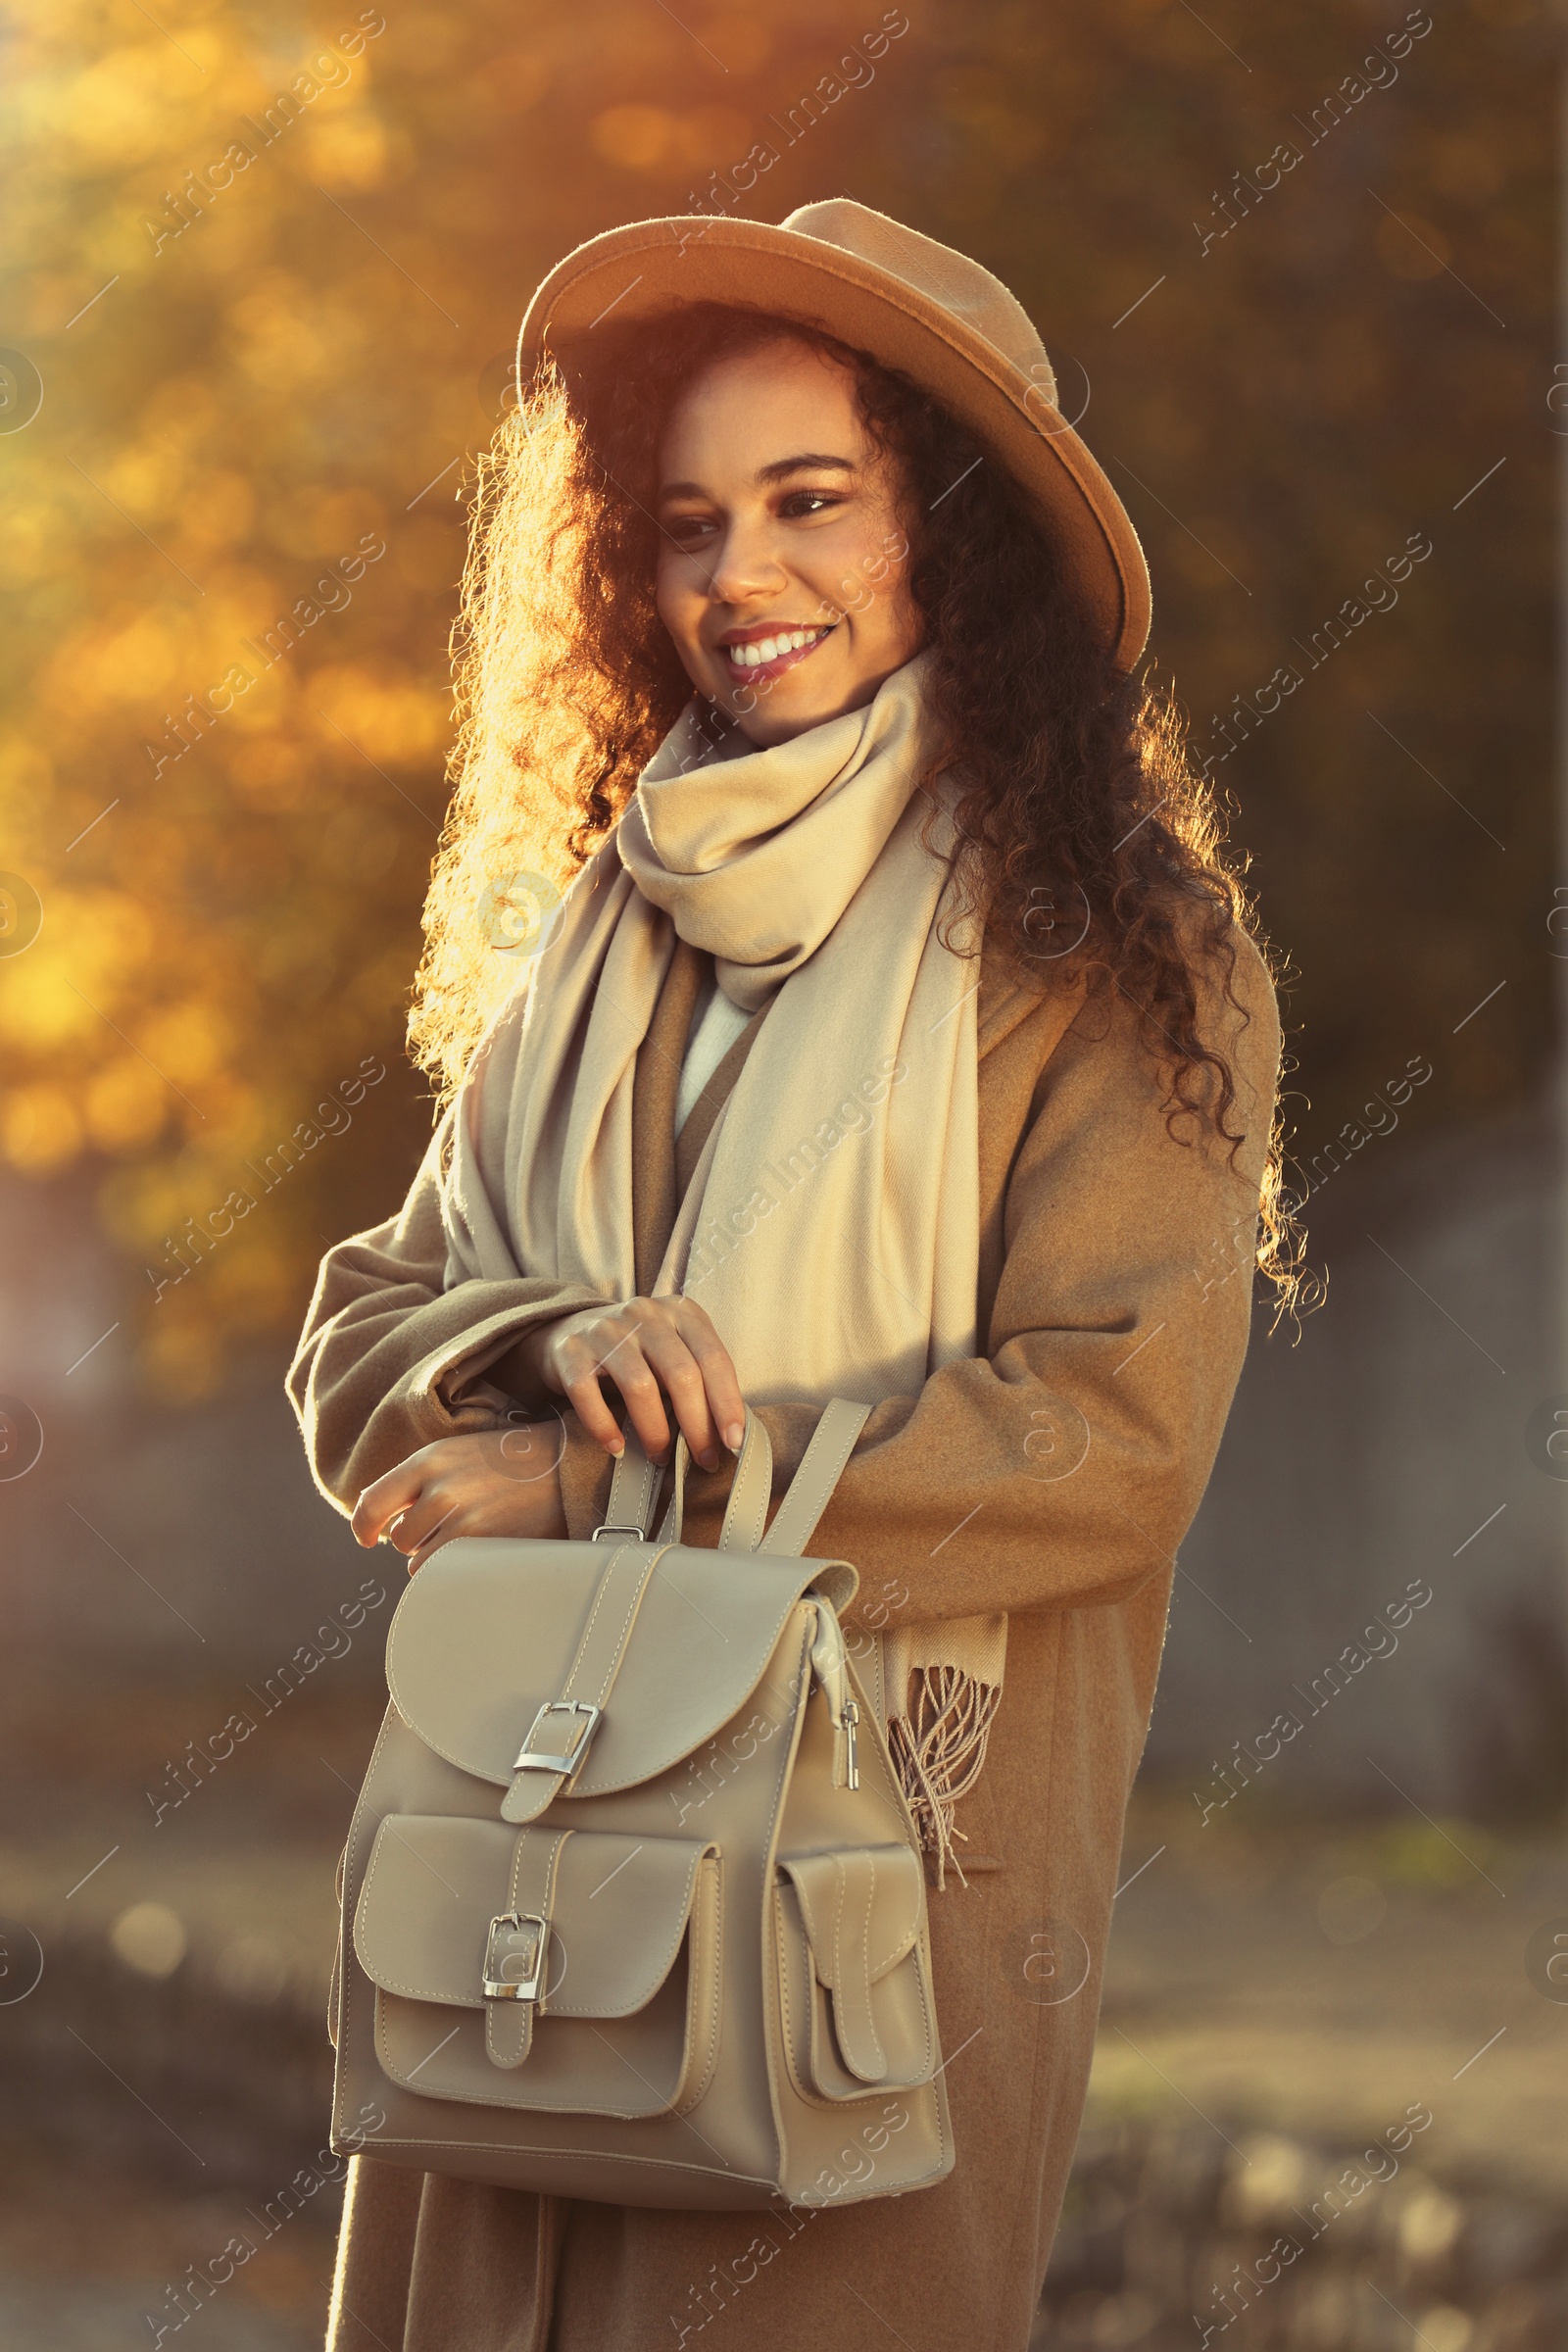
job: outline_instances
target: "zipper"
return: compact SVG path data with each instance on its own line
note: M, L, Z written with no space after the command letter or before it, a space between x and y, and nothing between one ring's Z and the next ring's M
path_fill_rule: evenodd
M847 1650L835 1609L830 1602L815 1594L816 1630L810 1653L811 1672L825 1698L834 1734L833 1786L858 1790L858 1729L860 1718L858 1705L851 1692Z

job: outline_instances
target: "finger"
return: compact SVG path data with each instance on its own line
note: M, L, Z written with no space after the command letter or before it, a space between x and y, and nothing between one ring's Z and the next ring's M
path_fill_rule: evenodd
M644 1334L644 1355L667 1394L693 1457L706 1469L714 1469L722 1457L722 1448L711 1416L702 1370L685 1340L673 1326L651 1326Z
M659 1463L666 1458L672 1441L660 1383L644 1358L639 1339L634 1345L623 1347L605 1367L622 1396L629 1419L650 1458Z
M351 1528L358 1542L365 1546L371 1546L379 1541L387 1526L420 1494L426 1473L416 1457L412 1457L362 1492L351 1519Z
M460 1506L449 1491L436 1487L424 1494L392 1522L386 1530L385 1540L400 1551L410 1555L432 1540L439 1527L446 1526Z
M600 1372L604 1359L602 1351L592 1346L586 1333L566 1344L561 1353L562 1393L572 1405L585 1432L617 1457L625 1449L621 1433L600 1387Z
M701 1372L712 1419L725 1445L734 1452L744 1441L745 1404L733 1360L704 1310L695 1307L685 1329L687 1345Z
M464 1531L464 1515L463 1506L455 1504L429 1531L419 1543L412 1547L408 1563L408 1573L412 1577L442 1544Z

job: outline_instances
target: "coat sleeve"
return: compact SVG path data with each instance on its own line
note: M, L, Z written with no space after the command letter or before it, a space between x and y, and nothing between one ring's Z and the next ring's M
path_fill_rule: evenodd
M324 1496L349 1513L366 1486L434 1440L501 1425L510 1399L481 1377L488 1366L534 1327L595 1302L600 1293L549 1279L468 1280L443 1292L446 1250L440 1207L440 1170L450 1113L437 1128L402 1207L393 1218L334 1246L322 1260L310 1310L287 1380L315 1481Z
M1002 1264L984 1353L938 1369L915 1396L893 1396L874 1408L809 1547L856 1563L862 1584L851 1617L875 1625L1119 1601L1171 1564L1206 1485L1249 1340L1260 1184L1273 1109L1280 1039L1272 986L1255 948L1240 937L1234 986L1240 1016L1210 988L1200 1002L1201 1032L1228 1052L1239 1096L1229 1125L1247 1132L1233 1166L1227 1146L1189 1119L1167 1126L1160 1077L1124 998L1086 1007L1053 1050L1050 1018L1033 1014L1001 1048L1030 1107L1004 1193ZM817 1415L809 1405L761 1406L774 1446L776 1494L795 1467ZM693 1540L714 1542L721 1473L693 1479ZM575 1503L585 1520L603 1483L578 1443L568 1448L564 1485L594 1484Z

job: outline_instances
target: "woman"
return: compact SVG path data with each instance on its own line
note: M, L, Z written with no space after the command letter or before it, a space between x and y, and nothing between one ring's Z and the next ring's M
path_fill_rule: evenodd
M1085 2096L1124 1807L1149 1721L1176 1550L1206 1481L1248 1340L1254 1258L1287 1287L1268 1157L1280 1038L1269 978L1173 720L1131 678L1148 630L1147 577L1135 534L1106 480L1057 411L1047 354L1017 302L979 266L847 200L805 207L781 225L682 220L617 230L569 256L534 298L518 351L525 400L484 476L459 668L466 711L453 811L431 894L414 1041L456 1093L401 1212L328 1253L291 1380L317 1477L367 1544L388 1537L414 1569L454 1534L587 1535L603 1516L621 1407L656 1455L682 1430L696 1459L687 1540L714 1542L746 1400L767 1425L780 1494L829 1395L874 1405L811 1546L859 1567L852 1628L930 1860L933 1953L957 2165L934 2190L784 2220L568 2203L355 2161L329 2340L428 2352L606 2352L715 2331L733 2345L1026 2344ZM510 959L505 907L550 858L579 876Z

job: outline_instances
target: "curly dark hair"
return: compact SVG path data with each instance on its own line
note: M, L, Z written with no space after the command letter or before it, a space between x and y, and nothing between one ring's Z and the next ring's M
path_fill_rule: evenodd
M982 912L986 945L1042 987L1056 973L1120 991L1138 1009L1145 1041L1163 1073L1172 1134L1207 1124L1237 1152L1234 1075L1225 1054L1199 1033L1204 983L1241 1012L1233 986L1239 930L1256 939L1252 911L1208 786L1192 768L1175 701L1139 672L1120 672L1049 523L980 442L910 378L811 325L744 307L702 302L596 337L593 371L566 379L546 366L480 464L463 609L453 644L462 727L452 765L456 787L425 910L426 946L410 1025L411 1049L450 1091L459 1081L490 1008L510 984L474 911L502 874L531 867L536 888L560 887L605 840L693 689L656 609L658 457L666 422L682 391L710 365L789 336L850 368L864 427L897 468L911 595L924 623L936 769L957 764L955 927L967 910ZM1259 1264L1287 1304L1298 1286L1299 1245L1281 1198L1277 1135L1264 1179Z

